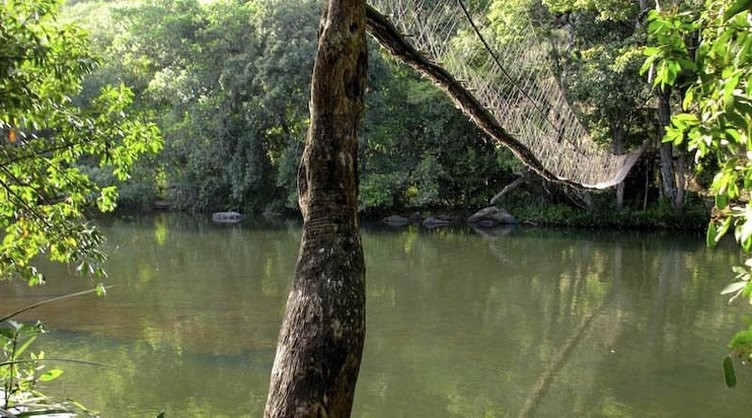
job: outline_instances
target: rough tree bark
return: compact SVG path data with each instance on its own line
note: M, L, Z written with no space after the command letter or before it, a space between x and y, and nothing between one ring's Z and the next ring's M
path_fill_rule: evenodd
M361 357L365 332L365 269L357 221L357 133L363 110L367 60L365 37L365 2L361 0L327 0L320 23L318 47L312 80L310 110L311 122L298 175L299 200L304 221L301 245L292 286L278 343L264 417L346 417L350 414Z
M625 151L626 146L625 142L626 130L621 124L616 126L612 126L613 139L612 148L613 153L617 155L622 155ZM623 180L616 187L616 204L617 210L622 211L624 204L624 189L625 185Z
M660 170L662 186L661 190L664 197L667 198L674 209L680 209L684 206L685 192L685 175L684 152L679 149L680 157L676 169L674 165L673 153L674 147L672 143L660 142L659 146L660 166ZM671 117L671 107L670 103L671 89L667 87L665 90L656 89L655 94L657 101L657 106L656 113L658 121L658 128L659 142L665 134L665 128L670 125ZM649 0L639 0L640 13L637 20L636 27L639 29L643 27L645 19L651 7ZM660 5L656 0L655 5L655 9L660 11ZM671 2L675 5L678 4L675 0Z
M673 154L673 144L669 142L661 142L659 146L660 162L660 169L664 195L670 202L674 209L680 209L683 205L683 188L678 188L684 184L682 183L678 185L675 178L675 172ZM670 95L670 90L667 86L666 91L656 90L657 104L657 115L659 127L658 131L660 139L665 135L665 128L669 125L671 120Z

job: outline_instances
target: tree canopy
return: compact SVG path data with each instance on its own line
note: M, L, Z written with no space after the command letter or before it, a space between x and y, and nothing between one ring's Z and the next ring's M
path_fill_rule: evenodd
M110 185L97 185L87 174L87 167L96 167L110 172L119 179L126 179L133 164L140 155L158 150L161 145L158 128L143 115L133 112L130 106L134 98L132 91L124 85L103 86L98 95L78 104L73 98L80 93L83 80L99 63L93 54L86 33L76 25L62 23L57 19L59 3L54 0L9 0L0 6L0 145L0 225L4 233L0 249L0 279L21 278L32 284L42 283L44 274L34 266L34 260L41 255L55 261L75 264L82 273L98 276L105 274L99 264L105 255L98 249L104 238L85 218L90 208L108 212L114 208L117 197L116 188Z
M714 172L711 191L715 199L714 213L708 228L707 244L713 246L730 230L734 230L734 237L748 256L752 246L752 208L749 203L749 194L752 187L752 160L750 152L750 138L752 134L752 60L752 2L748 0L709 0L702 6L692 3L651 11L648 30L654 44L644 50L648 57L642 70L651 72L653 84L659 88L676 87L682 92L681 112L674 115L663 140L677 145L686 144L689 150L694 152L696 161ZM752 299L752 258L747 258L745 265L732 268L737 281L724 288L723 293L732 295L731 300L741 297ZM752 359L752 328L738 332L730 343L732 350L746 361ZM727 382L733 386L733 369L726 366Z

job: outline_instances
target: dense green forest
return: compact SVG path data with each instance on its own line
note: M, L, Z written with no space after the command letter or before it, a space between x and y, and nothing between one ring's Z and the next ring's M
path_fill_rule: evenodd
M196 1L121 2L82 2L67 5L66 16L87 27L104 62L87 81L81 101L104 85L123 82L135 90L139 109L152 113L163 133L166 145L160 155L139 165L138 172L120 188L121 205L150 208L157 199L166 200L174 209L199 211L229 209L256 212L297 208L295 176L307 126L309 85L313 61L320 3L312 0L292 1L221 1L204 4ZM368 110L360 147L361 209L479 205L515 177L517 166L510 153L497 148L459 112L455 110L448 99L413 72L379 54L375 45L370 56ZM106 173L92 173L104 183L111 180Z
M145 210L161 207L197 212L230 209L251 213L297 211L295 177L308 124L309 83L320 7L318 0L69 2L59 18L56 0L21 0L3 2L0 29L0 190L0 224L4 230L0 256L0 279L20 279L32 285L45 281L35 265L40 256L70 265L97 281L104 277L101 233L87 221L90 210L111 211L117 205ZM747 254L752 248L752 213L748 204L752 178L750 146L752 103L750 0L720 0L623 3L609 0L477 0L488 5L488 18L500 38L514 36L511 28L528 18L545 43L552 43L557 76L595 138L616 153L646 145L643 157L622 186L599 194L570 189L535 178L505 150L492 143L433 86L371 45L366 119L359 145L360 212L370 213L479 207L505 185L522 184L505 196L504 205L541 208L545 220L587 209L602 225L614 221L614 209L642 210L649 219L666 212L685 220L687 206L704 212L706 195L715 198L706 240L710 247L729 231ZM38 381L55 379L59 371L37 377L36 359L17 359L43 329L9 321L17 312L0 319L10 325L1 328L5 406L33 392ZM752 258L734 268L735 280L721 293L744 298L752 297ZM731 353L748 362L752 357L752 327L738 332L730 344ZM728 386L736 384L731 356L723 361Z
M139 164L132 178L120 186L120 206L151 210L157 201L178 210L205 211L230 209L253 213L297 210L295 175L307 126L309 89L320 3L312 0L196 1L68 1L64 16L86 28L103 63L87 79L79 100L84 103L104 85L123 83L135 91L135 107L152 116L161 129L166 144L160 154ZM431 83L371 45L366 117L360 143L360 210L377 213L432 208L476 209L513 181L523 178L524 182L505 196L502 205L539 208L539 216L562 215L544 209L556 204L603 213L624 205L637 211L662 206L680 208L689 200L684 191L688 179L696 180L685 150L670 144L659 145L661 101L639 70L647 40L644 9L633 3L512 0L490 2L489 17L503 38L523 19L531 18L542 39L555 43L557 73L593 135L605 146L619 153L648 141L649 147L622 188L597 194L585 193L542 182L483 134ZM91 168L92 177L105 184L113 180L107 171Z

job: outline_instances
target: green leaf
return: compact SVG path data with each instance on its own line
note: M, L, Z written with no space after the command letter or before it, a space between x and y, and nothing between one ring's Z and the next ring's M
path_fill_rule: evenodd
M706 235L706 246L710 248L713 248L716 244L717 229L714 223L711 221L708 226L707 232Z
M732 388L736 386L736 379L735 372L732 359L729 356L725 356L723 363L723 369L725 382L728 388Z
M672 122L679 127L686 127L693 126L699 124L699 119L695 114L689 113L680 113L672 116Z
M747 36L744 40L741 48L739 48L734 61L735 66L740 67L744 65L749 58L749 52L752 47L752 36ZM742 36L748 35L747 33L742 33L739 38L741 42Z
M717 231L717 234L715 238L715 243L718 243L731 227L733 220L731 217L726 217L721 224Z
M733 107L729 109L724 113L724 118L726 119L726 123L739 129L748 127L745 118L736 111Z
M740 244L745 252L749 252L752 248L752 236L747 236L747 237L740 240Z
M0 327L0 336L3 337L8 340L12 340L13 339L15 334L15 330L13 328L9 327Z
M649 71L657 59L659 57L656 55L652 55L654 56L649 56L644 62L641 67L639 72L641 76L642 75Z
M14 355L14 359L18 358L33 342L37 337L39 335L33 335L24 341L24 343L22 344L15 350Z
M752 104L747 96L741 96L735 95L735 106L738 111L743 114L750 115L752 114Z
M748 346L752 341L752 331L748 330L743 330L737 332L734 336L730 344L732 348L737 349L741 349L745 346Z
M681 144L684 138L683 131L682 127L667 126L665 135L662 139L662 142L670 142L677 146Z
M667 63L666 80L666 84L673 85L675 82L678 75L681 71L681 66L679 62L674 60L667 60L666 63Z
M715 204L718 209L721 210L725 209L728 205L728 195L724 192L722 193L718 193L715 197Z
M46 382L51 381L56 379L62 375L63 371L64 370L58 369L52 369L39 376L39 381Z
M105 296L107 292L107 288L105 287L103 283L100 282L96 284L96 288L95 286L97 296L101 297Z
M689 88L685 94L682 105L682 109L686 111L688 110L694 99L694 90L693 88Z
M738 84L740 79L740 75L736 74L725 81L724 85L723 96L724 107L728 111L732 110L734 105L734 90Z
M723 17L724 21L727 21L733 17L737 14L745 10L749 10L752 5L752 0L736 0L724 13Z

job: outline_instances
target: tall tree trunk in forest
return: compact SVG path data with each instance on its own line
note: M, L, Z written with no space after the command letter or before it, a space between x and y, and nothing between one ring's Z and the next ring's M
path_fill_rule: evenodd
M617 155L622 155L625 151L625 141L626 131L623 126L619 125L612 127L613 136L613 140L612 149L613 153ZM624 180L616 186L616 206L619 211L623 210L624 200Z
M365 269L357 221L357 133L363 111L367 58L365 38L365 2L361 0L328 0L320 23L318 47L312 80L310 110L311 122L298 175L299 200L304 221L301 245L292 287L287 303L284 321L280 332L264 417L345 417L350 415L365 335Z
M684 206L686 194L687 180L686 182L687 168L686 151L681 146L677 148L678 158L675 167L677 195L676 193L675 199L674 208L681 208Z
M662 185L661 191L664 197L669 200L673 209L680 209L684 206L686 184L685 179L686 163L684 150L680 150L680 154L677 166L674 168L673 153L673 143L668 143L660 142L659 148L660 164L660 169ZM655 90L658 105L657 110L659 142L665 136L665 128L670 124L671 118L671 108L670 103L671 89L666 86L665 90ZM636 23L636 28L641 28L650 7L650 2L647 0L639 0L640 13ZM660 11L660 4L655 1L655 9ZM671 4L678 4L676 0L672 0Z
M678 189L675 179L675 172L673 160L673 144L669 142L661 142L659 146L660 164L660 169L664 195L670 202L674 209L680 209L683 205L683 190ZM664 91L656 90L658 106L657 110L659 139L665 135L665 129L670 123L671 116L670 101L670 91L668 88Z
M636 29L642 28L647 17L649 11L652 7L649 0L639 0L638 5L639 3L639 8L640 12L637 17L635 24Z

